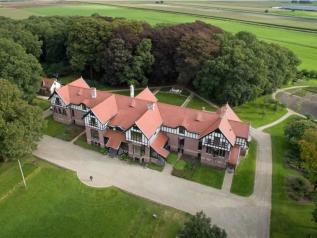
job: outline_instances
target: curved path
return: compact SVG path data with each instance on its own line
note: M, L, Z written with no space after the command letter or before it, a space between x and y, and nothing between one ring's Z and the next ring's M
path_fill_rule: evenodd
M235 237L268 238L270 233L271 196L272 184L272 159L271 138L269 134L262 131L279 123L286 119L291 115L298 115L303 116L289 109L287 113L277 120L269 124L256 129L251 128L251 135L257 142L257 159L254 192L249 198L241 197L230 193L228 189L220 190L176 177L164 172L158 172L150 169L146 169L138 165L132 165L117 159L112 159L99 153L84 149L69 142L65 142L45 135L34 154L41 158L57 165L76 172L80 180L89 186L96 187L104 187L115 186L133 194L194 214L202 209L208 216L212 218L213 223L225 228L228 233L229 237ZM92 182L88 179L91 174L94 178Z
M256 171L255 190L253 195L248 198L241 197L230 193L176 177L169 174L143 168L139 165L132 165L117 159L112 159L99 153L84 149L71 143L47 136L44 136L34 154L43 159L62 167L75 171L81 181L90 186L99 187L115 186L133 194L194 214L202 209L206 214L212 218L213 222L226 229L230 237L269 237L270 206L271 190L271 143L269 135L257 130L252 130L251 134L259 143ZM94 177L93 182L88 181L91 174Z

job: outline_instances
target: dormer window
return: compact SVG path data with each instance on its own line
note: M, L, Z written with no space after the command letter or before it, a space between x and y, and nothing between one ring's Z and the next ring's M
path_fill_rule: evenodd
M57 105L61 105L60 99L58 98L55 99L55 104Z
M185 134L185 128L183 127L179 127L179 134Z

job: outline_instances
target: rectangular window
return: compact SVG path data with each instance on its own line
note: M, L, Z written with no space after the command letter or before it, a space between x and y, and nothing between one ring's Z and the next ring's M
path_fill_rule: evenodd
M142 142L142 133L133 131L131 131L131 139L138 142Z
M141 156L145 155L145 146L143 144L141 147Z
M89 125L90 123L90 127L91 126L97 127L97 122L95 118L91 117L90 120Z
M213 151L211 147L206 147L206 153L211 154L212 154Z
M207 144L211 145L211 141L212 141L209 137L206 142Z
M56 97L55 102L56 105L61 105L60 99Z
M99 140L99 134L97 130L95 130L91 129L91 138L97 140Z
M75 115L73 108L71 111L72 115L73 118Z
M202 141L199 141L198 146L198 150L201 150L202 148Z
M185 129L183 127L179 127L179 133L181 134L185 134Z
M220 146L220 138L219 137L215 137L214 140L214 141L213 145L216 146Z
M82 109L85 110L86 110L86 105L82 104Z

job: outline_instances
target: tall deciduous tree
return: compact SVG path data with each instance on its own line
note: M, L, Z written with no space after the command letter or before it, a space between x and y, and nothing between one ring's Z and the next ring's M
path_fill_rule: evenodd
M33 55L26 53L24 48L18 44L8 39L0 38L0 77L5 78L10 81L16 84L23 92L23 97L30 101L34 97L36 92L39 90L40 86L42 70L41 66Z
M0 158L4 160L17 159L21 158L30 153L36 148L36 142L41 138L43 124L42 113L40 108L30 105L22 99L22 94L17 87L17 86L4 79L0 79L0 154Z
M68 35L67 52L69 59L71 65L75 71L80 72L84 71L86 69L88 70L90 79L94 79L94 72L99 73L101 67L100 66L103 57L102 53L105 48L105 46L109 39L111 34L111 25L106 21L102 19L95 17L81 17L75 19L72 24Z
M314 185L315 190L317 186L317 130L315 129L310 129L306 130L302 138L299 142L299 145L301 158L304 162L304 166L306 169L308 173L308 177L312 184L314 184Z
M124 78L120 81L126 83L130 81L133 81L138 83L142 85L147 85L148 81L147 77L149 73L154 62L154 57L151 52L151 40L149 39L143 39L137 47L136 50L135 55L133 56L131 61L132 61L130 65L125 67Z

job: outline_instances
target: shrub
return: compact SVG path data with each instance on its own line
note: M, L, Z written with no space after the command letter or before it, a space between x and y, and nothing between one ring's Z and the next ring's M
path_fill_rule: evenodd
M287 190L289 197L297 201L306 200L311 200L312 196L312 193L313 189L311 185L308 180L300 177L292 177L292 176L287 178Z
M120 159L126 161L130 158L129 157L127 153L124 153L120 155Z
M211 225L211 219L209 218L201 211L194 216L193 215L189 221L185 223L184 227L179 233L179 237L182 238L191 238L195 237L204 238L225 238L227 237L226 230L222 229L215 225Z
M108 153L108 148L101 148L100 147L99 152L105 155L109 154Z

